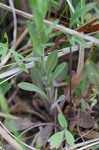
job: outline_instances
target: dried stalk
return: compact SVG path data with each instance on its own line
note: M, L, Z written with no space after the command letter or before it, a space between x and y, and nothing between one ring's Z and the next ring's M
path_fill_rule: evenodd
M55 27L54 28L61 31L65 33L69 33L68 34L76 36L85 40L87 40L93 42L94 44L98 44L99 46L99 40L98 39L91 36L85 35L87 34L80 33L76 31L66 27L62 25L55 25ZM33 18L34 17L30 14L20 10L16 9L15 10L16 14L20 15L29 20L32 20ZM6 9L7 10L11 12L12 12L12 8L4 4L0 3L0 8ZM53 22L46 20L44 20L44 23L49 26L53 25Z

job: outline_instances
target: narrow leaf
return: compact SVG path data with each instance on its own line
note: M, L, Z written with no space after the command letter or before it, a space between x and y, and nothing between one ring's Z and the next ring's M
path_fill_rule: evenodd
M53 0L48 0L49 6L54 8L59 9L60 6L59 6L58 2L57 2Z
M18 84L18 87L24 90L37 92L38 93L43 97L47 99L48 99L47 95L39 88L35 85L31 83L26 82L22 82Z
M59 112L58 119L58 120L62 128L67 128L67 122L63 115L60 113Z
M51 77L49 82L52 84L53 82L56 78L56 76L57 78L64 69L66 65L67 64L63 63L59 65L58 65L55 70L53 74L52 73L52 77Z
M42 85L43 87L42 82L42 75L40 71L37 67L33 67L31 73L32 79L34 84L38 87L42 89Z
M89 11L95 7L95 3L90 3L85 6L86 7L76 9L75 13L72 15L71 22L71 27L75 22L76 24L77 19L88 12Z
M31 38L33 42L34 50L35 54L38 54L39 56L43 56L43 51L40 44L41 44L38 38L37 33L38 32L36 32L34 27L36 27L30 22L28 22L27 27L28 25L29 32L31 36Z
M5 92L9 92L8 91L11 87L10 83L8 83L8 81L5 82L0 85L0 90L3 95L7 93ZM4 79L0 79L0 84L3 80L4 82Z
M47 75L48 77L51 72L52 72L56 65L57 61L58 58L57 53L58 52L54 51L50 54L49 55L47 59L46 64Z
M85 101L82 97L81 102L81 111L84 112L86 111L85 102Z
M38 2L39 8L42 14L43 18L45 18L47 12L48 6L48 0L39 0Z
M13 51L14 59L15 57L16 62L21 69L26 72L28 72L28 70L25 65L23 61L24 61L25 58L20 54L15 51Z

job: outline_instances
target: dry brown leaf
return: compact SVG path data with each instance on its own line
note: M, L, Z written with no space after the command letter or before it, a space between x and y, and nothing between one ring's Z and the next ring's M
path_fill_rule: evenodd
M71 92L72 96L75 90L78 86L82 80L83 78L83 69L81 72L73 77L71 84ZM68 85L65 91L66 101L70 101L70 89L69 85Z
M89 139L93 139L99 137L99 132L98 132L94 130L92 130L92 131L88 133L88 131L84 132L81 132L81 135L84 135L84 138Z
M79 127L86 128L93 128L95 123L95 121L94 120L88 112L83 112L79 111L77 117L77 123Z

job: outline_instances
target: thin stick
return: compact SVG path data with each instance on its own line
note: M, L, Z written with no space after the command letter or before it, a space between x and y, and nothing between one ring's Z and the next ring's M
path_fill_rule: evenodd
M19 139L12 134L2 123L3 122L0 122L1 128L2 126L4 130L3 131L5 130L5 134L6 133L10 136L14 138L13 140L16 141L18 141L19 143L32 150L37 150L37 149L28 145L20 140L20 142ZM18 150L22 150L22 148L20 149L15 149ZM8 137L5 137L6 141ZM8 140L10 144L10 139L8 139ZM1 133L0 132L0 134L1 134ZM12 142L12 144L13 144L13 143ZM18 143L17 142L17 144L18 144ZM20 145L19 144L19 146L20 146Z
M82 147L86 145L88 145L92 143L99 142L99 138L94 138L96 139L89 140L85 142L80 142L82 143L77 144L70 148L72 150L78 148L82 146Z
M0 135L10 144L17 150L22 150L22 149L21 145L16 142L16 140L11 137L0 125Z
M2 112L0 112L0 117L2 118L6 118L8 115ZM10 118L15 119L19 119L19 117L12 115L10 115Z
M86 150L84 149L88 150L87 149L92 147L96 145L98 145L99 147L99 141L92 143L82 147L82 148L77 149L80 150Z
M51 122L47 123L37 123L28 128L21 133L18 137L20 137L24 135L24 134L32 129L42 126L47 126L48 125L53 126L53 123L49 123Z
M70 80L69 84L70 96L69 94L70 98L70 105L72 110L72 51L70 47L70 51L69 62L69 66L70 76Z
M72 49L72 52L74 52L78 51L78 46L72 46L72 47L63 48L64 49L59 50L58 57L61 57L67 54L69 54L70 50L70 48ZM0 74L0 78L5 78L12 75L17 73L18 72L23 71L18 67L15 68ZM27 69L34 67L34 62L33 61L31 62L26 64L26 68L29 68ZM91 46L93 44L90 42L87 43ZM3 65L1 68L0 66L0 69L4 67ZM46 56L45 57L46 59Z
M15 49L17 49L17 48L21 42L22 42L24 38L28 33L28 29L26 27L25 29L16 42Z
M84 64L84 54L85 48L80 45L79 48L79 56L78 60L77 73L78 74L83 70Z
M13 38L13 49L15 47L17 36L17 21L15 9L14 5L13 0L9 0L9 3L12 9L13 19L14 25Z
M71 2L69 1L71 0L67 0L67 2L73 13L75 12L74 8Z
M85 35L87 34L80 33L76 31L66 27L62 25L55 25L55 27L54 28L61 31L65 33L69 33L68 34L76 36L81 38L85 40L87 40L99 45L99 40L98 39L91 36ZM34 17L30 14L17 9L15 9L15 12L20 15L29 20L32 20L33 18ZM0 3L0 8L2 8L7 10L11 12L12 12L12 8L4 4ZM53 22L46 20L44 20L44 22L45 24L50 26L53 25Z
M6 79L1 82L0 81L0 85L7 81L11 79L20 73L22 71L20 71L16 73Z

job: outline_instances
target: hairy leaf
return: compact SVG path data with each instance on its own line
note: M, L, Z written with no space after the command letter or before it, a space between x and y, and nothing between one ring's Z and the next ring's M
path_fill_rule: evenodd
M61 144L63 140L64 132L65 131L61 131L57 133L56 133L49 138L48 142L50 142L50 145L51 149L56 148L56 149L59 148L59 147Z
M74 141L75 141L73 136L70 131L66 130L65 131L65 137L67 142L70 146L74 146Z
M43 97L47 99L48 99L47 95L39 88L35 85L31 83L26 82L22 82L18 84L18 87L24 90L37 92L38 93Z
M59 65L58 65L55 70L53 74L52 73L52 77L51 77L49 82L52 83L53 83L53 82L56 78L57 77L59 76L64 69L66 65L67 64L63 63Z
M56 65L57 61L58 58L57 53L58 52L54 51L50 54L49 53L46 63L47 76L50 76L48 75L52 72Z

